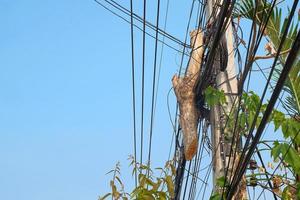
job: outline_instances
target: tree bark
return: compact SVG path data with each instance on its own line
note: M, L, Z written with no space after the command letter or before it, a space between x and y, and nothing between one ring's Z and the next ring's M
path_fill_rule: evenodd
M180 114L179 121L183 134L184 153L186 160L191 160L197 151L198 143L197 129L198 125L199 114L196 107L195 99L196 95L194 91L194 87L200 71L200 67L202 62L203 50L203 33L201 29L190 32L192 50L188 68L185 76L181 77L177 75L174 75L172 82L176 97L179 104L179 110Z

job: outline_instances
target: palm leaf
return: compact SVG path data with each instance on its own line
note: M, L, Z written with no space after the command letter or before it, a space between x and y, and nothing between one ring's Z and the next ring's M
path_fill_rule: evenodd
M287 92L287 96L285 100L284 105L289 111L291 113L299 115L300 113L300 63L299 59L293 66L284 86L284 90ZM254 20L257 25L261 25L265 20L264 18L268 15L268 11L270 10L271 6L269 3L263 4L261 0L256 7L257 14L255 14L255 2L252 0L241 0L237 2L234 11L234 17L241 17L249 19ZM270 18L266 27L266 34L276 50L278 48L284 32L287 25L288 19L286 16L282 21L282 10L276 7L276 8L272 10ZM292 45L295 40L298 29L298 23L293 22L290 27L282 49L282 51L286 51L290 49ZM280 73L287 57L286 54L280 56L278 65L274 74L274 80L277 81Z

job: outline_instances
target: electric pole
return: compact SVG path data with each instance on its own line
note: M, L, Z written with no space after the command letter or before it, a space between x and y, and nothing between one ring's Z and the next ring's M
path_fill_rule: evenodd
M233 158L238 147L237 143L240 139L238 135L238 130L236 136L233 135L233 131L225 127L229 116L238 112L235 108L237 103L238 93L237 75L235 67L233 29L231 17L227 15L224 21L227 23L224 30L221 29L220 39L217 44L217 48L213 49L212 41L216 42L213 37L216 31L216 25L222 26L218 22L220 16L219 14L223 1L212 0L208 0L206 9L207 21L206 30L195 30L191 32L191 44L192 50L186 74L182 77L175 75L172 80L173 86L179 107L180 115L179 120L183 135L184 156L186 160L192 160L198 148L198 135L197 130L199 118L199 111L196 106L196 100L197 92L195 89L197 82L200 78L206 79L200 75L205 47L206 42L209 49L216 51L212 55L213 61L211 66L204 65L207 69L211 67L211 70L202 76L212 77L212 84L216 89L223 91L226 96L226 105L216 105L212 106L209 116L209 120L211 124L212 155L213 171L213 178L214 192L221 194L224 188L217 185L217 180L222 177L229 183L238 161L238 156ZM246 199L246 188L245 181L242 181L233 199L237 199L241 200ZM180 198L180 179L175 189L176 196L176 200ZM201 91L206 88L200 88Z
M233 153L238 146L236 141L240 139L238 135L234 136L233 131L229 131L225 126L229 126L226 122L229 116L233 114L232 112L239 112L234 109L236 105L238 94L237 78L234 54L233 26L232 25L231 16L227 16L229 18L221 37L220 43L215 55L215 59L213 63L213 73L215 73L215 86L218 90L222 90L226 96L227 105L216 105L211 108L210 116L212 145L213 153L212 151L213 169L213 178L214 192L222 192L222 188L217 185L217 179L223 177L227 180L227 183L232 180L229 180L236 166L238 159L233 159ZM224 1L208 0L206 12L207 12L207 24L215 24L216 17L210 17L213 16L217 16L220 11L220 6ZM246 188L244 184L238 191L235 198L246 199L245 192ZM221 66L223 63L219 61L226 56L227 62L222 62L228 65L226 66ZM221 47L220 44L226 44ZM231 139L235 136L235 140ZM238 131L236 131L237 135Z

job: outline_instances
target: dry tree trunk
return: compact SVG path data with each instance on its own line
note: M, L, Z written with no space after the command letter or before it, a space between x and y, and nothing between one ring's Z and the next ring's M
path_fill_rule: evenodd
M204 49L203 46L203 32L199 29L191 32L190 35L191 39L192 51L190 60L186 75L183 77L176 76L175 74L172 80L173 86L177 100L179 104L180 118L179 122L182 129L183 135L184 153L186 160L191 160L195 154L197 150L198 142L197 131L199 114L196 107L195 100L196 95L194 92L194 88L197 79L199 75L202 58Z

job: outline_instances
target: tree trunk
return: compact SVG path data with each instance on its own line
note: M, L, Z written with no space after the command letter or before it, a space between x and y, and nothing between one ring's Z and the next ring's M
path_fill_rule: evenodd
M173 86L177 100L179 104L180 118L179 122L182 129L183 135L184 153L186 160L191 160L197 151L198 143L197 129L198 125L199 114L196 107L195 100L196 95L194 92L194 87L197 79L199 75L202 59L203 53L203 32L200 30L195 30L190 33L191 39L192 51L190 60L186 75L182 77L175 75L172 80Z

